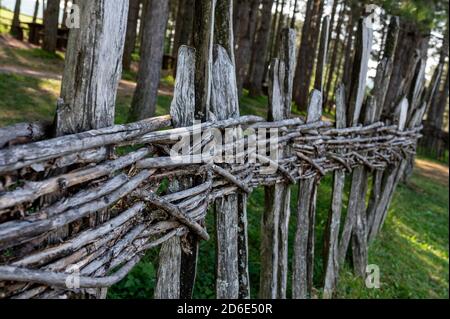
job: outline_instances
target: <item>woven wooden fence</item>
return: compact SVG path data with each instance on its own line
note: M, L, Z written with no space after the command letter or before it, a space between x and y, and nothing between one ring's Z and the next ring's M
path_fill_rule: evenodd
M269 90L269 121L256 116L240 116L233 58L224 46L214 45L210 59L210 113L207 121L192 127L195 117L195 56L193 47L180 47L175 88L170 115L46 140L46 127L39 124L23 124L0 129L0 298L59 298L86 295L104 299L107 289L125 277L149 249L161 246L158 275L155 291L155 298L190 298L195 280L198 240L210 240L205 227L205 217L211 204L215 207L217 251L216 294L218 298L250 298L248 267L247 222L246 200L255 187L265 186L266 200L262 222L260 298L286 298L288 274L288 228L290 217L290 186L299 183L296 233L293 245L292 298L309 298L313 287L316 202L317 187L323 175L334 174L333 190L324 251L325 265L324 298L332 298L339 272L350 246L356 275L365 276L368 245L376 236L383 224L396 186L407 162L414 156L424 110L419 101L419 92L423 87L423 77L417 76L413 94L395 103L389 112L383 109L398 33L398 20L393 19L390 27L387 48L380 63L371 96L365 97L367 72L373 33L363 18L359 26L352 83L350 87L339 86L336 93L336 121L322 121L322 92L317 89L312 92L306 118L291 116L290 111L296 57L294 30L284 30L279 57L271 62ZM347 214L340 225L345 178L352 174ZM181 157L170 156L174 146L182 139L194 142ZM325 19L318 69L324 66L329 21ZM225 142L206 153L211 156L201 156L214 138L214 132L220 132ZM372 181L370 200L365 202L370 176ZM258 151L249 149L256 135ZM225 155L224 161L213 161L217 155ZM236 134L227 139L231 128Z

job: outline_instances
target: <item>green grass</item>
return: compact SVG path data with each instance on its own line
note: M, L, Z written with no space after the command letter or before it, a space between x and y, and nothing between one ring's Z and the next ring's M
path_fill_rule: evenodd
M337 294L338 298L448 298L448 186L426 178L416 172L408 185L400 185L394 199L385 225L379 237L370 247L369 256L370 263L379 265L381 272L381 289L370 290L366 288L363 281L352 274L349 264L342 271ZM0 74L0 126L26 121L41 120L52 120L61 83L56 80L39 79L25 76ZM109 298L152 298L155 283L158 250L152 250L138 266L122 281L110 289ZM250 195L248 208L249 228L249 267L252 291L252 297L256 297L259 284L260 219L264 209L264 189L258 188ZM212 237L210 241L201 243L198 265L199 270L194 294L196 298L214 298L214 263L215 259L214 234L214 217L211 211L207 218L207 228ZM327 176L323 179L319 188L317 206L315 278L315 286L319 288L315 293L320 298L323 272L321 253L324 229L330 203L331 185L331 177ZM241 113L266 116L267 97L251 98L244 92L241 102ZM125 123L127 118L132 97L132 91L119 91L116 110L116 123ZM159 96L156 115L168 114L171 96ZM297 187L292 187L292 215L289 242L293 242L297 193ZM35 64L37 60L59 61L58 57L43 57L39 51L22 53ZM173 78L167 76L160 81L164 85L173 85ZM292 249L290 249L289 266L292 261ZM349 187L348 178L346 188L348 192ZM346 200L344 200L344 212L346 207Z
M5 8L0 8L0 34L5 33L9 33L13 18L14 14L13 12ZM19 18L21 25L24 29L25 36L27 37L28 31L28 27L27 23L28 23L32 22L33 18L34 17L21 13L19 16ZM43 23L42 19L38 18L36 22L41 24Z

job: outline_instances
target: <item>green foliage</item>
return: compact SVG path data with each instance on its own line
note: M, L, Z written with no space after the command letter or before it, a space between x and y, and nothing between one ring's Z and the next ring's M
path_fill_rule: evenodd
M149 252L142 260L139 264L135 266L131 272L120 282L108 290L108 299L149 299L153 298L156 281L156 272L155 267L152 261L155 257L155 253Z
M380 5L389 13L393 15L397 15L401 18L408 21L415 22L421 29L426 30L436 27L437 24L445 19L448 14L448 0L381 0Z

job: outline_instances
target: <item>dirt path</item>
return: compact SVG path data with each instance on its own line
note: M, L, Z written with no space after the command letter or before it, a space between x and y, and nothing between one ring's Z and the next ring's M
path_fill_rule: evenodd
M416 159L415 163L415 167L418 173L428 178L436 181L444 185L449 186L449 167L445 165L430 161L420 159Z

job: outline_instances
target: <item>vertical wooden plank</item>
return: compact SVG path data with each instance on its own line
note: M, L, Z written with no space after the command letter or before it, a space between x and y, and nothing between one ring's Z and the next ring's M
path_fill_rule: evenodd
M374 97L377 107L377 111L374 122L380 120L384 109L385 101L393 69L393 63L398 40L399 28L399 17L392 17L390 22L386 40L383 59L379 63L374 83L374 89L371 95ZM372 229L374 224L375 216L375 212L381 197L381 192L386 188L382 186L383 176L384 170L376 170L373 177L373 181L367 213L368 240L369 244L373 239L372 235L373 233Z
M293 82L295 73L296 61L296 34L294 30L286 28L282 31L281 38L281 43L279 56L284 65L284 82L282 87L283 101L283 110L282 114L283 118L289 118L291 114L293 87ZM277 297L285 300L287 292L288 264L288 238L289 228L291 193L289 185L284 185L284 189L282 195L282 206L280 210L279 229L279 255L278 259L279 267L278 274L279 280ZM290 148L285 148L283 156L290 156L291 152Z
M55 136L61 136L110 126L114 124L114 119L117 88L120 81L128 11L128 1L110 1L101 0L97 1L78 1L80 12L80 28L70 30L65 60L64 72L61 87L61 98L58 102L55 119ZM72 235L75 233L66 226L57 230L54 235L50 236L50 241L59 242L68 235ZM91 215L97 224L106 221L109 214L107 209ZM107 289L97 289L97 297L101 298L106 296ZM92 20L93 16L98 18Z
M265 207L261 223L261 248L260 252L261 260L260 285L259 295L261 299L274 299L277 297L278 283L279 234L278 236L279 227L280 211L282 207L282 197L284 188L282 184L277 184L265 188ZM278 59L274 59L271 64L269 70L269 120L278 120L283 118L284 108L283 101L282 85L284 81L284 63Z
M170 240L162 244L159 257L160 257L157 282L155 290L155 299L187 299L191 298L196 272L196 259L198 248L198 241L195 235L190 235L186 238L192 251L190 253L184 252L181 248L181 242L179 237L174 237ZM184 127L192 125L194 121L195 103L195 85L194 81L195 69L195 49L185 46L180 46L177 62L177 72L173 98L170 110L174 127ZM168 189L172 192L177 192L194 186L192 178L186 178L172 182Z
M288 228L290 216L290 188L288 184L277 184L265 188L265 210L262 218L261 239L261 263L260 286L260 298L286 298L287 277L288 269ZM288 118L290 115L292 100L292 89L295 66L295 31L291 29L283 29L279 57L281 58L271 62L269 80L269 112L268 116L269 120L277 121ZM279 157L288 156L290 151L287 149L279 152Z
M180 271L181 251L180 240L178 236L177 236L165 242L162 246L160 251L159 260L160 265L158 269L157 280L154 297L157 299L178 299L180 290Z
M374 213L374 220L368 236L368 240L371 241L374 239L379 232L386 217L387 212L394 190L395 192L396 180L399 172L406 164L403 159L400 164L393 165L388 167L384 173L381 185L382 185L382 192L380 196L380 199L375 208ZM409 106L409 101L404 97L397 108L398 111L396 116L394 118L398 124L399 129L402 130L405 128L407 115Z
M370 18L360 19L358 28L355 57L355 66L353 70L351 85L349 91L349 95L348 116L347 121L349 126L355 126L359 123L361 111L365 94L368 66L372 45L373 30L368 23ZM365 175L365 170L363 166L359 166L354 169L352 175L352 182L347 213L341 238L339 245L339 261L342 266L345 259L356 219L363 217L357 216L360 212L359 208L361 201L365 200L362 193L364 185Z
M248 271L247 236L247 222L246 209L239 210L239 207L244 208L247 203L247 196L243 194L233 194L217 200L215 204L217 246L216 255L217 262L216 267L216 298L224 299L249 298L250 294ZM215 27L214 34L217 45L214 45L213 52L211 107L211 112L217 120L221 120L239 116L239 103L236 79L236 74L234 52L233 21L233 0L217 0L215 15ZM240 133L236 130L234 138L238 138Z
M238 241L238 201L237 194L232 194L216 200L215 205L217 247L216 254L216 297L219 299L237 299L239 295L238 254L237 239ZM235 68L226 50L221 45L214 45L212 75L212 85L211 104L212 112L218 120L222 120L233 117L239 117L238 102L238 98L236 85Z
M322 92L323 92L323 83L325 72L325 68L327 60L328 54L329 37L330 33L329 29L330 29L330 16L325 16L322 21L321 36L320 43L318 60L316 70L315 79L315 83L314 88Z
M298 206L297 213L297 225L294 244L292 295L293 299L306 299L310 293L312 288L314 249L315 204L317 189L317 179L315 177L301 180L299 184ZM308 108L307 122L310 123L320 120L322 115L322 93L314 89L310 97L310 102Z
M333 181L332 200L326 230L324 252L325 267L324 286L323 298L328 299L332 298L335 289L337 285L339 274L338 247L343 195L345 182L345 174L344 170L338 170L334 172ZM336 128L345 128L346 124L345 90L345 89L342 83L336 90Z

